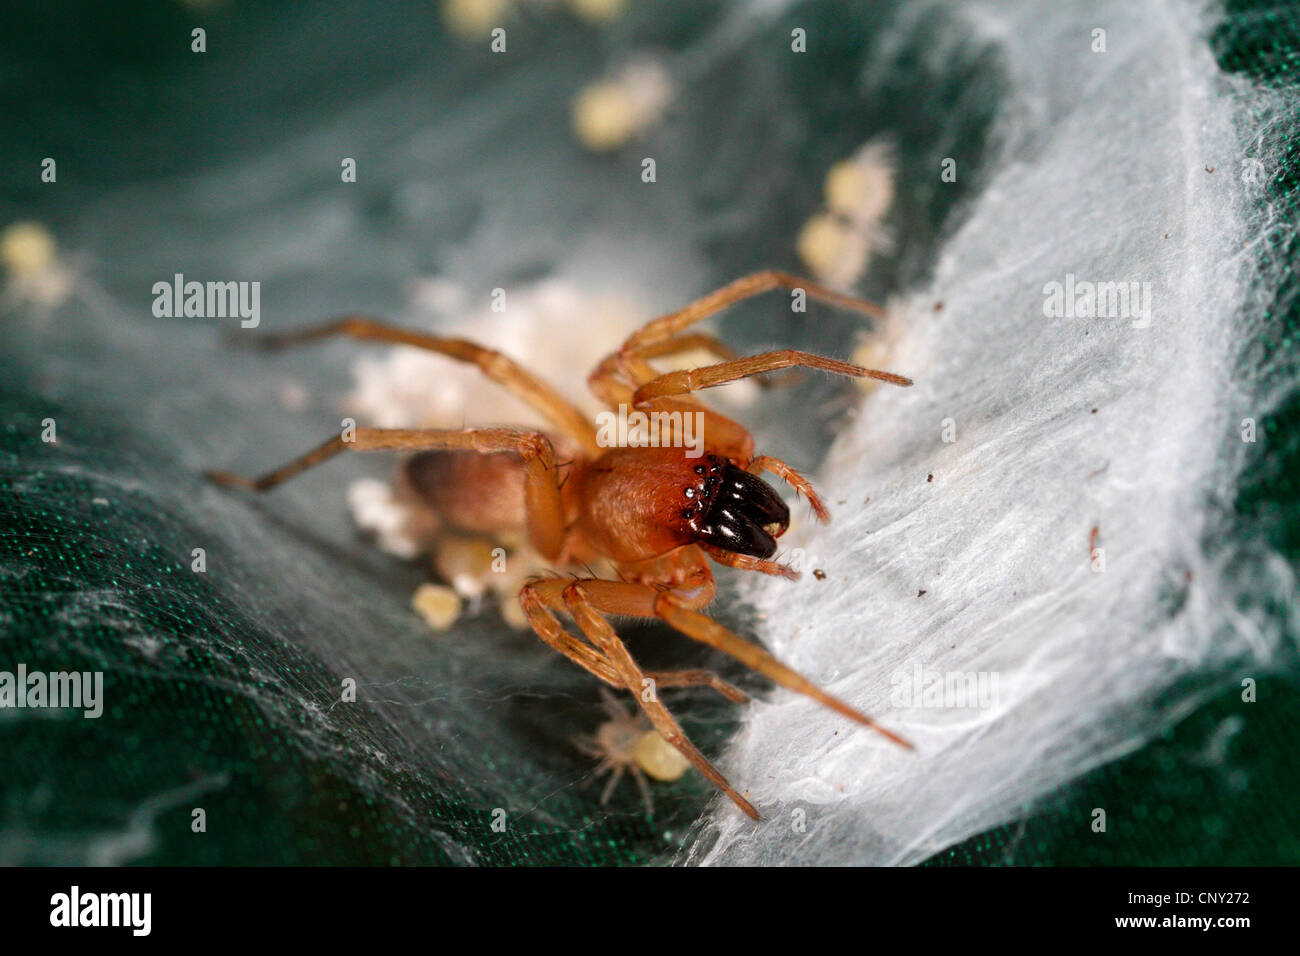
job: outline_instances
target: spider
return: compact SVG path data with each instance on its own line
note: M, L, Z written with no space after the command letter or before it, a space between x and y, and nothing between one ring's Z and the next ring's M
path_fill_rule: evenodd
M602 705L609 719L599 725L594 735L584 735L572 738L573 745L587 756L599 759L593 777L608 772L610 776L600 797L600 804L605 805L625 772L631 772L640 792L647 818L653 818L653 800L646 776L668 783L680 778L690 764L654 730L644 713L635 713L626 708L606 688L601 686Z
M703 454L686 447L602 447L594 424L560 393L505 355L464 340L397 328L365 315L349 315L316 327L247 337L263 347L276 348L339 336L418 347L470 364L536 408L556 428L553 434L518 428L404 429L356 427L255 480L220 470L206 473L215 483L264 492L344 451L408 450L403 479L431 511L450 529L487 534L524 530L534 549L556 568L580 569L602 559L612 562L620 580L576 576L529 580L518 594L527 621L542 640L606 684L632 693L656 731L755 821L760 814L696 748L654 692L662 687L708 687L736 701L746 698L714 673L702 670L655 672L641 670L607 618L612 615L661 620L689 638L720 650L784 687L799 692L907 749L912 744L779 662L774 656L701 613L716 594L708 559L727 567L796 579L797 572L771 559L789 523L789 508L760 474L774 474L807 498L818 521L828 522L830 514L808 481L780 458L755 454L755 440L745 428L704 405L692 392L777 370L800 367L909 387L906 377L788 348L741 358L714 336L687 328L735 303L771 289L801 290L815 299L880 319L880 307L786 273L769 270L745 276L641 327L595 367L587 381L595 396L614 409L702 415ZM648 360L702 348L722 359L717 364L659 375ZM571 617L585 641L566 630L561 615Z

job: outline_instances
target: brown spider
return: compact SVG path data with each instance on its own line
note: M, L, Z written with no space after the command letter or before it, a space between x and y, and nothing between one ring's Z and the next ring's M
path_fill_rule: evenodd
M789 522L788 507L759 474L770 471L806 496L819 521L830 517L810 483L779 458L754 454L754 439L744 427L708 408L688 393L780 369L803 367L908 386L907 378L800 351L782 350L741 358L711 335L684 329L732 304L772 288L801 289L814 298L881 318L879 307L784 273L767 271L746 276L640 328L593 370L587 382L596 396L613 408L702 416L705 455L694 458L686 447L601 447L594 424L558 392L501 353L465 341L396 328L364 316L346 316L322 326L254 338L258 344L275 348L339 335L427 349L476 366L537 409L559 430L555 436L518 428L396 429L357 427L254 481L222 470L207 474L216 483L265 491L343 451L413 450L404 467L405 481L427 507L452 529L489 534L525 529L535 551L558 568L578 568L603 558L613 563L621 580L581 577L534 580L524 585L518 598L531 626L545 642L612 687L630 690L657 731L750 817L760 815L697 750L655 694L656 687L707 686L736 701L746 697L709 671L643 672L607 620L608 614L662 620L686 636L723 651L787 688L798 692L910 749L911 744L780 663L771 655L699 612L714 598L715 584L706 556L729 567L794 578L799 574L770 559ZM706 367L658 374L647 360L704 347L724 360ZM580 640L564 629L557 614L568 613L587 640Z

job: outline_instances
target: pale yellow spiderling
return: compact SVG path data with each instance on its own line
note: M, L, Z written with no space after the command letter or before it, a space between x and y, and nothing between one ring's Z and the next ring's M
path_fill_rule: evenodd
M434 560L434 565L440 577L451 585L461 597L471 601L478 601L489 590L494 556L492 544L484 537L447 533L437 542Z
M442 15L444 23L449 30L464 41L473 41L488 36L493 28L501 26L503 21L511 12L511 5L508 0L442 0Z
M574 15L587 22L596 25L608 24L622 16L626 8L626 0L567 0L567 5Z
M655 730L651 729L638 738L634 747L634 758L637 767L652 778L662 782L671 782L681 778L690 767L689 761L675 748L671 745Z
M873 140L861 147L851 156L833 165L827 174L824 185L825 209L813 215L805 224L796 241L798 255L819 279L845 289L857 282L866 272L873 252L888 246L888 234L882 225L895 196L893 148L885 141Z
M673 96L673 84L666 68L656 60L646 58L633 61L608 78L586 85L574 98L571 109L571 123L575 137L582 146L596 152L612 151L623 146L658 123Z
M53 235L42 223L29 221L11 223L0 234L0 258L7 270L16 275L29 275L44 272L52 268L56 261L57 249Z
M461 598L452 588L436 584L426 583L420 585L413 594L411 605L433 630L440 632L448 631L460 616L462 605Z
M560 5L556 0L442 0L441 9L443 20L448 30L463 41L470 42L479 40L489 35L494 28L502 26L515 12L517 8L532 7L544 13ZM626 9L626 0L566 0L566 5L573 16L592 26L606 26L621 17ZM186 0L193 3L199 0Z
M506 594L499 597L499 609L502 619L513 631L526 631L530 629L530 625L516 594Z
M836 163L827 174L824 189L827 207L837 215L853 223L871 226L878 225L887 216L895 195L895 179L893 149L886 141L873 140L862 147L849 158Z
M822 212L814 215L806 222L797 239L796 249L801 259L819 279L838 288L850 286L865 274L870 259L872 244L870 237L836 215Z
M32 306L41 311L48 311L58 307L73 293L77 278L75 271L60 257L57 243L52 233L44 224L33 221L21 221L7 225L0 233L0 263L5 274L4 299Z
M575 747L583 753L599 760L592 779L605 773L611 774L599 799L602 805L606 804L625 772L630 772L640 791L647 817L653 816L653 800L646 776L664 782L672 782L682 777L690 766L689 762L656 731L643 713L635 713L624 707L614 695L601 687L602 705L609 719L601 723L594 734L575 737L572 741Z

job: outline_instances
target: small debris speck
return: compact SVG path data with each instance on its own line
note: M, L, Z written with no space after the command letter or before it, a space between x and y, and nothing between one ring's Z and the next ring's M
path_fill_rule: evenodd
M826 573L821 569L814 569L813 574L816 579L820 581L826 579L827 577Z
M929 473L927 477L927 481L928 483L933 481L933 473Z
M924 596L927 592L927 590L923 589L919 589L917 595L918 598Z

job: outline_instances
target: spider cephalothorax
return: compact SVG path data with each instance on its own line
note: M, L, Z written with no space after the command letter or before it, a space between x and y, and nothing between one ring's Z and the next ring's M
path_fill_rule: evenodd
M642 671L608 621L610 615L660 619L688 637L724 651L755 670L908 748L910 744L785 666L765 651L699 612L714 598L714 584L707 558L729 567L794 578L795 571L770 559L789 524L788 506L758 474L769 471L805 496L820 521L830 517L809 482L778 458L754 454L754 440L745 428L701 404L692 392L796 365L910 386L907 378L789 349L739 359L716 338L686 328L732 303L772 288L800 289L815 298L881 318L878 307L792 276L770 271L750 275L642 327L596 368L588 380L595 395L612 407L630 407L640 412L701 416L706 452L702 457L678 447L601 447L594 424L556 391L504 355L466 341L395 328L357 315L317 327L255 339L272 347L341 335L424 348L473 365L545 414L558 431L554 436L520 428L410 429L356 428L256 481L225 472L209 473L219 483L266 490L344 450L401 450L423 452L408 462L407 478L426 506L448 525L489 533L525 532L534 550L558 567L576 574L597 557L614 563L619 580L564 576L531 581L520 591L520 605L540 638L610 686L630 691L658 733L754 819L759 813L694 747L653 689L705 685L740 703L746 697L711 671ZM698 348L709 349L724 360L711 366L659 374L649 360ZM564 628L560 615L572 618L584 640Z

